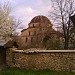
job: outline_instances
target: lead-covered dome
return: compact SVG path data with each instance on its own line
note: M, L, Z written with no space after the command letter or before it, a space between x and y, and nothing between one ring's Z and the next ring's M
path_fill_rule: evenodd
M39 23L37 22L42 23L40 22L46 23L50 23L51 24L50 20L45 16L39 15L40 16L36 16L29 22L32 23Z

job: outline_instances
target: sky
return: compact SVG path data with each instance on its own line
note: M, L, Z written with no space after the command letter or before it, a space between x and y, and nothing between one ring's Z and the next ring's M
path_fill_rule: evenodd
M22 27L24 29L28 27L28 23L30 22L32 18L38 15L41 15L48 16L49 9L50 11L51 9L51 4L50 0L7 0L2 0L2 2L8 2L9 1L10 5L12 9L12 11L11 15L18 19L20 19L22 21L22 25L19 27Z

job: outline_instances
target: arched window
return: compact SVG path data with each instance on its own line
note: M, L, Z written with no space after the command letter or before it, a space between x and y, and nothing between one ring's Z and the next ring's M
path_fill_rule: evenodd
M29 37L30 35L30 30L29 32Z
M31 42L33 42L33 37L31 37Z
M36 35L36 31L34 31L34 35Z
M26 36L26 41L27 43L28 39Z
M34 23L33 26L34 28Z

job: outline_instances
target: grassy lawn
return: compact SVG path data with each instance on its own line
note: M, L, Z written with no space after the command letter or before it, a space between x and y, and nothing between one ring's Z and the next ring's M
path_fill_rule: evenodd
M37 70L39 71L32 70L28 70L16 68L7 68L7 69L0 71L0 75L75 75L75 73L71 73L63 72L55 72L47 70Z

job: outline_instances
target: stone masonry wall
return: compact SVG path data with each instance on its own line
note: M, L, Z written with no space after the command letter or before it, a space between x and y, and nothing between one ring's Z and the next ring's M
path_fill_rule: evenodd
M60 51L56 50L51 50L53 51L49 50L33 50L35 51L31 50L33 51L30 50L26 51L28 50L22 51L24 50L13 50L11 49L7 51L7 62L8 66L14 67L18 67L28 69L33 69L37 70L42 69L47 69L55 71L67 71L71 72L69 71L74 72L75 70L75 51L73 50L66 50L68 51L64 50L58 50Z

